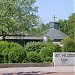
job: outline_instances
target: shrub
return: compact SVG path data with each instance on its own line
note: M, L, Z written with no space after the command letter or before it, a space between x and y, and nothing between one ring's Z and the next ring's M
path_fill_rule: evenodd
M0 60L1 58L0 63L4 63L7 62L7 57L9 49L9 43L6 41L0 41Z
M41 48L45 46L45 43L41 42L30 42L32 43L27 43L25 47L25 49L27 52L34 51L38 52L39 53Z
M47 42L52 43L53 43L53 40L49 38L48 38Z
M2 51L7 48L9 48L9 43L5 41L0 41L0 54L2 54Z
M55 45L52 42L31 42L31 43L27 43L27 45L25 46L25 49L27 51L27 58L29 62L37 62L38 61L39 62L40 61L41 62L41 61L44 62L45 61L47 62L47 61L52 61L53 52L56 51L59 46ZM54 48L55 46L56 48ZM40 55L40 58L39 58ZM37 55L38 55L38 56ZM39 60L38 59L39 59ZM41 59L41 60L40 60Z
M62 47L62 51L67 52L75 52L75 43L74 39L68 37L66 38L62 41L62 42L64 46Z
M23 61L26 57L26 52L22 46L20 45L16 45L18 46L11 47L10 51L8 55L8 58L10 63L22 63Z
M51 57L52 57L53 52L52 48L48 47L44 47L40 50L39 54L41 58L41 61L45 62L52 61Z
M30 62L40 62L40 58L37 52L33 51L29 51L31 52L28 52L27 56L27 60Z
M26 59L26 54L24 48L20 45L16 43L10 42L12 43L5 41L0 41L0 60L1 58L0 63L6 63L10 62L10 63L14 62L18 63L16 62L22 62L22 59L23 61L25 57Z
M54 52L61 52L61 47L59 45L55 44L54 45Z

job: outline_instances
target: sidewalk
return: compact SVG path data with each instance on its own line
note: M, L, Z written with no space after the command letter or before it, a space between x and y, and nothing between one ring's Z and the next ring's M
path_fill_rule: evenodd
M39 72L48 73L53 72L51 73L57 72L61 73L62 72L67 73L65 72L70 73L75 73L75 66L57 66L55 67L21 67L7 68L0 68L0 73L14 73L27 72Z

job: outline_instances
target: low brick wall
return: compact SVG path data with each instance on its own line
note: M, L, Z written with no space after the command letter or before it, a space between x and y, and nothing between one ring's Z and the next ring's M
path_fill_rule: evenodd
M48 67L53 66L53 63L13 63L9 64L0 64L0 68L4 68L13 67Z

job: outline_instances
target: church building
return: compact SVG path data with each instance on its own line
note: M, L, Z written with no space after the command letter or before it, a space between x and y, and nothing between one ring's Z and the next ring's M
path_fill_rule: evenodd
M19 43L20 44L23 46L25 46L27 42L31 42L35 41L36 42L41 41L45 41L45 43L48 39L49 38L53 40L53 43L59 44L60 46L60 41L68 36L64 33L60 31L60 27L59 23L55 22L50 22L50 28L45 35L39 37L35 36L31 36L27 35L28 36L24 35L26 36L6 36L5 39L6 41ZM1 35L0 40L2 40L2 36Z
M62 46L60 43L61 40L67 37L68 36L64 33L60 31L60 27L59 23L55 22L50 22L50 25L51 27L45 35L44 36L46 42L48 38L52 39L53 41L53 43L55 43L61 46Z

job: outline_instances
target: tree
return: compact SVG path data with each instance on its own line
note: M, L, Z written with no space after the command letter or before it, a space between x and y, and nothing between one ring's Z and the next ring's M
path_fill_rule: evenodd
M65 33L69 36L73 38L74 38L75 32L75 13L74 13L70 15L68 20L62 20L62 19L58 21L60 24L60 30Z
M60 30L65 33L68 34L68 24L67 26L68 20L63 20L61 19L58 21L60 25Z
M50 29L50 23L45 24L42 22L42 18L41 21L39 16L39 25L35 28L32 29L30 33L32 34L30 35L34 35L39 36L43 35L47 33L48 29Z
M68 25L68 33L70 36L70 37L74 38L75 25L75 13L74 13L69 16Z
M23 34L27 33L38 24L37 18L38 16L37 17L35 13L37 12L37 8L39 7L34 7L34 2L35 4L36 0L0 0L0 34L3 36L3 40L5 40L5 36L9 34L13 34L14 35L15 34L20 35L18 34L25 35Z
M75 52L75 40L72 38L68 37L63 40L62 41L62 42L64 46L62 47L62 51L67 52Z

